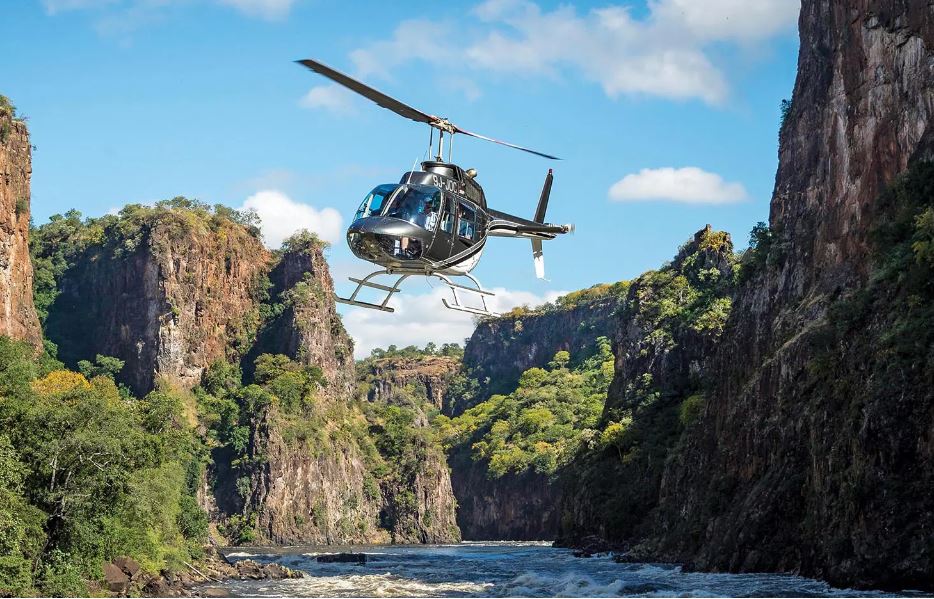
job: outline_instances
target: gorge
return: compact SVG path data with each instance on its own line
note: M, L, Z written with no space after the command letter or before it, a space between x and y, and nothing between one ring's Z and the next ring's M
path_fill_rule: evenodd
M360 361L335 307L325 242L299 231L275 251L263 246L255 215L180 197L92 219L73 211L30 228L30 140L26 125L5 99L0 104L0 446L0 592L70 594L99 591L102 563L130 554L149 571L172 570L203 557L203 545L445 544L466 540L554 540L562 546L619 553L621 561L683 563L686 570L725 572L794 572L845 587L934 591L934 155L934 12L912 0L802 0L797 82L780 130L779 162L768 222L754 226L748 249L738 253L729 235L707 224L671 254L672 260L633 279L572 292L551 303L479 321L467 344L380 350Z

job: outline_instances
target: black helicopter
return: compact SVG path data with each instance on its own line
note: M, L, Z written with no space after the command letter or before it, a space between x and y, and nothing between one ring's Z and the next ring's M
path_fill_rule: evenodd
M297 62L347 88L404 117L430 125L429 151L434 147L433 129L440 131L435 160L422 162L421 170L404 173L399 183L379 185L368 194L360 206L347 232L347 243L355 255L383 268L362 279L350 278L357 286L349 298L336 298L341 303L390 312L395 310L387 305L393 294L400 291L400 284L410 276L437 277L451 288L454 302L442 301L447 308L482 315L496 315L487 308L485 297L495 295L480 286L479 281L470 273L479 263L487 238L493 236L531 239L536 275L544 279L542 241L573 231L573 225L555 225L544 222L553 179L552 170L548 171L534 217L530 220L508 214L488 207L483 188L476 182L477 172L474 168L465 170L451 162L454 134L461 134L489 141L550 159L557 157L467 131L447 120L417 110L317 61L306 59ZM365 287L387 292L385 298L378 304L357 300L357 294ZM461 303L457 290L475 293L481 297L482 308L469 307ZM371 280L382 275L397 276L393 285L382 285ZM473 286L460 285L450 279L457 276L467 277ZM445 132L450 136L447 161L443 160Z

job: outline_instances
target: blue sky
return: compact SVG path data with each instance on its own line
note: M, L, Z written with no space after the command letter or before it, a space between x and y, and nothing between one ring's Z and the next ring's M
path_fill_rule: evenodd
M564 157L557 163L462 136L455 141L455 161L478 169L491 206L530 217L547 168L556 170L549 221L576 224L577 233L545 244L548 281L535 280L528 241L493 239L476 274L487 287L500 290L500 307L552 298L556 293L635 276L668 260L691 234L708 223L730 232L742 247L754 222L767 219L775 169L780 100L791 96L797 59L796 0L668 0L564 3L503 0L468 2L339 2L331 0L46 0L10 3L0 24L0 50L5 58L0 88L28 118L34 145L32 212L37 224L72 207L96 216L130 202L148 202L177 195L259 209L272 244L295 226L309 226L336 241L329 255L339 291L351 290L342 277L369 271L345 248L341 235L362 196L377 183L394 181L426 152L428 129L329 86L329 82L291 62L305 56L319 59L427 112L446 116L464 128ZM472 329L470 318L441 309L440 290L418 280L407 285L394 315L341 309L362 355L374 346L463 339Z

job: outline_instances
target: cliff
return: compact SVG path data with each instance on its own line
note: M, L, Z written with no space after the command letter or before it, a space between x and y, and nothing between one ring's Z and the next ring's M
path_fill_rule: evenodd
M37 347L41 345L41 332L32 297L33 273L28 244L30 216L31 145L28 130L24 122L15 118L14 109L5 97L0 96L0 334L16 339L27 341Z
M460 363L458 358L424 352L363 360L358 365L358 382L361 399L366 401L366 408L377 447L383 460L381 487L384 500L381 522L390 532L393 543L446 543L459 541L461 537L456 518L457 504L452 488L450 472L445 454L431 427L431 417L439 412L445 392Z
M594 289L593 298L584 290L571 295L585 295L581 300L541 310L518 309L501 317L485 319L480 322L466 344L463 360L463 371L475 384L468 394L459 389L457 397L445 411L449 413L458 414L493 394L508 392L515 388L522 373L531 368L545 366L558 351L566 351L575 356L583 356L591 347L598 336L613 336L613 317L620 291L625 289L625 282L614 285L601 285Z
M603 363L597 338L610 335L616 326L614 314L627 287L625 282L571 293L552 305L534 310L520 309L501 317L480 322L467 344L462 370L450 385L444 413L451 415L453 431L447 432L453 489L458 503L457 522L466 540L551 540L559 533L560 491L554 481L562 469L559 461L576 446L589 423L588 409L593 409L594 419L603 405L608 379L603 384L592 380ZM526 420L545 416L541 428L530 428ZM511 465L493 474L501 458ZM490 452L479 457L476 447L488 447ZM523 438L534 446L520 448ZM515 437L503 440L503 434Z
M558 487L553 484L551 477L530 470L518 475L508 474L493 480L489 475L487 462L472 460L469 451L463 449L452 453L450 459L452 484L458 503L457 522L465 540L483 541L496 540L552 540L557 536L560 499L561 495Z
M787 570L824 578L839 585L934 589L934 546L930 542L934 521L931 379L931 304L934 293L930 263L924 254L931 199L930 172L920 162L930 160L934 130L934 14L925 3L902 0L803 0L800 21L801 44L798 74L790 110L781 131L780 158L770 216L770 230L753 251L761 257L758 271L740 288L711 376L715 384L698 422L686 435L684 451L668 466L661 489L661 507L651 546L663 556L690 561L696 568L738 571ZM907 178L892 186L895 176L917 163Z
M158 381L185 389L197 385L205 368L216 360L232 358L249 347L257 326L260 286L271 258L255 234L239 224L180 198L154 207L128 206L119 215L95 220L75 234L82 239L57 282L58 293L48 310L45 326L46 337L58 345L60 359L72 367L81 359L94 360L96 355L114 356L126 362L118 378L137 394L146 394Z
M694 413L703 402L710 355L714 355L730 310L730 295L734 287L736 264L729 235L713 231L709 225L681 248L674 260L657 271L649 271L633 281L617 315L613 351L615 359L613 376L598 427L602 431L598 441L586 446L559 474L560 500L560 525L558 544L582 544L589 537L597 537L617 546L623 546L647 533L647 520L657 503L665 462L675 450L684 427L691 426Z
M395 398L401 394L414 394L440 411L444 406L444 399L453 378L461 365L461 359L448 356L423 355L416 357L392 357L369 361L363 374L365 381L370 385L367 393L369 401L393 402Z

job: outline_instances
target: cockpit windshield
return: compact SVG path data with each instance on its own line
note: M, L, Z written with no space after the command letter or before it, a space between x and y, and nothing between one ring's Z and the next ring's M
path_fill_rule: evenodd
M388 200L399 186L396 184L385 184L377 187L369 193L360 206L355 216L355 220L371 216L376 216L380 215L386 206Z
M402 219L433 232L437 223L442 204L442 197L441 190L433 186L421 185L404 185L398 194L393 197L391 203L383 214L384 216Z

